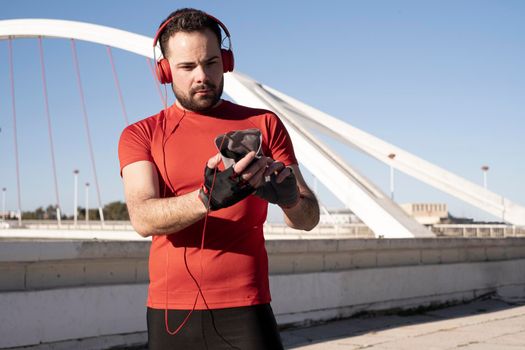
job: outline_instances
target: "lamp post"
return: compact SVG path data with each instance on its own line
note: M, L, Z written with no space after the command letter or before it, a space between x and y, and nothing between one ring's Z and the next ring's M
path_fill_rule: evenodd
M393 202L394 198L394 169L392 165L392 162L390 162L390 187L391 199ZM388 155L388 159L389 158L393 161L397 154L391 153Z
M5 221L6 203L5 204L6 198L6 189L4 186L2 189L2 221Z
M73 172L74 176L74 210L73 208L74 216L74 227L77 227L78 211L78 178L79 170L75 169Z
M87 182L85 184L85 219L87 225L89 221L89 188L90 184L91 183Z
M490 168L486 165L483 165L481 168L483 175L483 186L486 190L487 188L487 173Z

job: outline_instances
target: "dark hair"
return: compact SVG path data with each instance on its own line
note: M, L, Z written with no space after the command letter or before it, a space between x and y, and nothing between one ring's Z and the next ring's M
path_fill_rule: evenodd
M183 8L173 12L159 25L159 29L164 23L169 22L162 31L159 38L159 42L162 54L166 57L168 39L178 32L187 32L202 31L209 28L217 37L217 38L220 47L221 43L221 33L220 28L217 22L203 11L191 8Z

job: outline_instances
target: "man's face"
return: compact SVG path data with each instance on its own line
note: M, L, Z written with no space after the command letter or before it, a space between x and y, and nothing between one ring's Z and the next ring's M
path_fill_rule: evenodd
M220 100L223 89L223 73L221 53L219 44L217 38L211 30L205 29L204 31L194 32L178 32L169 39L167 49L167 55L170 63L173 79L172 87L176 98L176 102L178 106L191 111L199 112L207 110L217 105Z

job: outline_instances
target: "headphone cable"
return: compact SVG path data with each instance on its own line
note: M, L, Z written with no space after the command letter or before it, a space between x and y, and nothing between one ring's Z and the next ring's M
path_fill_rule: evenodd
M202 258L203 254L206 231L209 213L209 209L207 209L204 219L203 228L201 235L201 240L199 256L200 266L200 270L199 281L194 277L189 268L186 255L187 247L184 248L184 263L188 273L194 282L198 289L192 308L178 327L174 331L170 331L168 319L168 300L169 286L168 282L169 268L169 243L166 247L166 271L165 275L166 283L165 306L165 325L167 333L173 336L180 332L180 331L187 322L195 309L197 304L199 293L202 298L207 310L211 311L203 293L201 285L204 273L203 262ZM169 186L173 194L175 192L167 171L166 160L165 146L167 142L165 138L165 132L167 113L167 107L165 104L165 110L163 124L163 140L162 144L163 156L163 163L165 174L169 184L164 183L164 198L166 195L167 186ZM209 208L217 174L218 166L215 166L212 182L210 189L210 193L206 207ZM185 110L183 110L183 115L173 130L174 132L178 127L185 115ZM219 148L222 149L224 139L223 139ZM168 137L173 134L173 131Z

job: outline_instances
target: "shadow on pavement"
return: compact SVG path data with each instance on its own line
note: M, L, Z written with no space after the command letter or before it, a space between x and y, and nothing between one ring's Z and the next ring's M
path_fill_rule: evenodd
M412 325L416 325L476 315L487 314L512 308L519 305L523 305L523 302L504 301L495 297L487 296L474 301L450 306L433 307L408 310L389 311L378 313L366 313L349 318L330 322L323 324L301 328L288 329L281 331L281 335L285 349L292 349L300 347L344 338L355 337L362 335L373 335L378 332Z

